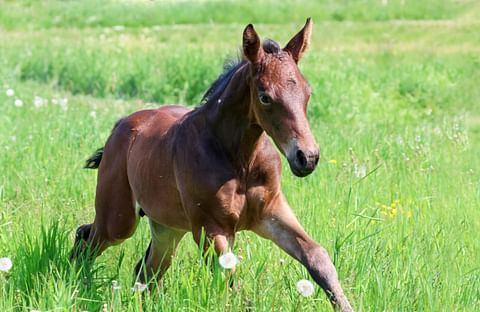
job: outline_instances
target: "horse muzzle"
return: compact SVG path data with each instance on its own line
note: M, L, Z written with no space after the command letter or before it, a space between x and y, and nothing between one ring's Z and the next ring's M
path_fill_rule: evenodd
M318 163L319 159L319 149L317 148L311 150L296 148L289 154L287 158L292 172L295 176L304 177L312 173L316 167Z

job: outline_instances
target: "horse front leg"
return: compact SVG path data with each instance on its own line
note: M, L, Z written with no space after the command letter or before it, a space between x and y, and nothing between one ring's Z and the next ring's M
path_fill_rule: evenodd
M281 193L268 207L258 226L252 230L261 236L271 240L291 256L303 264L316 282L324 290L335 309L339 309L343 312L349 312L354 311L346 298L339 282L337 272L326 250L312 239L311 239L297 220L291 209Z

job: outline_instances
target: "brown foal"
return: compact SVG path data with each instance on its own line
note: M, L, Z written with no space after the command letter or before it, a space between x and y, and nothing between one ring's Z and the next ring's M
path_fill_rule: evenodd
M85 253L86 247L96 250L96 255L130 237L136 229L140 215L146 215L150 221L151 239L144 265L140 261L136 269L141 282L147 282L153 278L160 279L169 266L175 249L185 233L192 232L196 243L200 243L203 230L218 254L228 252L237 231L250 230L272 241L306 267L314 280L321 286L334 306L342 311L353 311L338 281L336 270L326 251L307 235L290 208L280 188L281 160L268 135L287 159L293 174L304 178L314 170L319 158L319 149L310 130L306 113L311 91L297 64L308 47L313 23L308 19L302 30L282 49L271 39L262 44L253 26L248 24L243 33L243 48L244 60L226 70L204 95L203 105L193 110L179 106L164 106L158 109L140 111L120 120L114 128L104 147L88 160L87 167L99 169L96 193L96 214L94 223L78 227L72 259Z

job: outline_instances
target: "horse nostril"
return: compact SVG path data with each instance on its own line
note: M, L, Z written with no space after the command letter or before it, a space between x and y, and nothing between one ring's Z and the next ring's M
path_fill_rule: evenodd
M315 156L314 160L316 166L317 165L320 157L319 158L319 154L315 154L314 158Z
M297 159L299 164L304 168L307 166L307 159L303 151L299 150L298 150L296 154Z

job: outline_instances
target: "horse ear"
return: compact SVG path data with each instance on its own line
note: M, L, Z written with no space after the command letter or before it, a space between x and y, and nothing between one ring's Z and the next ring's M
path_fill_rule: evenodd
M293 58L296 63L301 59L304 53L308 47L310 43L310 39L313 25L311 18L310 17L306 19L306 23L302 30L295 35L288 43L283 50L291 54Z
M254 28L252 24L248 24L243 33L243 51L244 55L250 62L254 64L260 62L263 56L263 49L261 46L260 39Z

